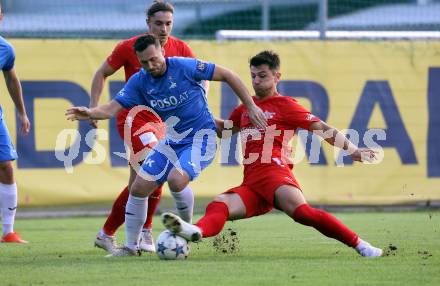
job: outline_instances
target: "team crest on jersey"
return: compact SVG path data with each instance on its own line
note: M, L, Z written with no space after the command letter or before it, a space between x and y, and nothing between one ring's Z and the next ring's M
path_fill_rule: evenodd
M267 119L271 119L273 118L275 114L274 112L264 111L265 118Z
M177 83L175 82L170 81L170 85L169 89L172 89L177 87Z
M316 117L312 114L308 114L306 117L307 120L310 121L314 119Z
M206 67L206 64L204 62L198 61L197 64L197 70L202 71L200 72L204 72Z

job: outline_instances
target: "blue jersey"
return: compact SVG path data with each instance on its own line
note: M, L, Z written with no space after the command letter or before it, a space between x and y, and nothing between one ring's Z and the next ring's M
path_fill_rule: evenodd
M9 71L10 70L14 67L15 57L15 53L13 48L11 44L4 39L4 38L0 36L0 69L5 71Z
M3 116L3 111L0 105L0 161L9 161L17 159L17 154L15 149L10 138L9 132L6 126ZM6 41L5 39L0 36L0 70L7 71L11 70L14 66L15 59L15 55L14 50L11 44Z
M167 70L161 77L154 77L143 69L132 76L124 87L117 95L115 100L124 107L128 109L138 105L144 105L154 110L161 118L165 123L172 116L177 117L180 121L172 127L174 131L180 134L187 134L184 139L179 139L179 143L189 143L198 130L205 129L215 130L215 125L213 117L208 108L206 93L202 84L202 80L211 80L215 69L215 65L211 63L203 62L197 59L176 57L166 58ZM171 132L167 132L167 138L176 141L172 135Z

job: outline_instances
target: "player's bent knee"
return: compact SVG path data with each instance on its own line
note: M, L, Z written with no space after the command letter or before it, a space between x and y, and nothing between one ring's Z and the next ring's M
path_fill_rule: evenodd
M12 161L4 161L0 162L0 182L4 184L10 184L14 183L13 166Z
M158 185L154 182L152 182L141 179L136 178L130 188L130 194L136 197L146 197L150 195L157 187Z
M171 191L178 192L182 190L187 186L189 182L189 178L187 174L185 173L181 173L176 171L171 173L170 174L167 181Z
M226 194L221 194L215 197L214 202L219 202L224 203L227 207L229 211L229 218L227 219L234 220L244 218L246 215L246 208L239 195L234 193L230 193Z

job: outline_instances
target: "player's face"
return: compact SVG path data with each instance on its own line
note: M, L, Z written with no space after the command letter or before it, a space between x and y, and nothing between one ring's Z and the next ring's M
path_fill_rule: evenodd
M161 11L157 12L147 20L148 28L149 28L149 32L155 35L159 38L160 41L162 46L166 43L171 32L173 25L173 15L171 12L165 11Z
M250 68L253 88L257 96L262 97L273 94L276 90L276 86L278 82L281 74L277 71L272 71L268 65L264 64L259 66L251 66Z
M164 56L163 56L161 48L159 48L154 45L149 45L144 51L140 52L135 52L142 67L153 76L160 76L165 73L166 69L166 65Z

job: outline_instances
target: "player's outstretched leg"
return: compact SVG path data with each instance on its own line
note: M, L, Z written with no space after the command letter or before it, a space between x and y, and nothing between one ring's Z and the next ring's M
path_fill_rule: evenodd
M311 207L306 201L301 190L291 185L283 185L278 188L275 193L275 203L277 208L282 210L297 222L304 225L313 227L324 235L337 240L354 249L363 256L368 257L377 257L382 255L382 250L374 247L359 238L359 236L340 221L332 215L322 210Z
M355 249L361 255L365 257L377 257L382 256L382 249L371 246L368 242L361 240L356 233L351 230L340 221L330 214L322 210L316 209L311 207L307 204L302 204L296 208L291 217L297 222L314 228L326 236L337 240Z
M200 229L196 226L186 222L178 216L169 212L162 214L161 219L164 226L169 230L177 235L182 237L187 240L193 242L199 242L202 238L202 234Z

